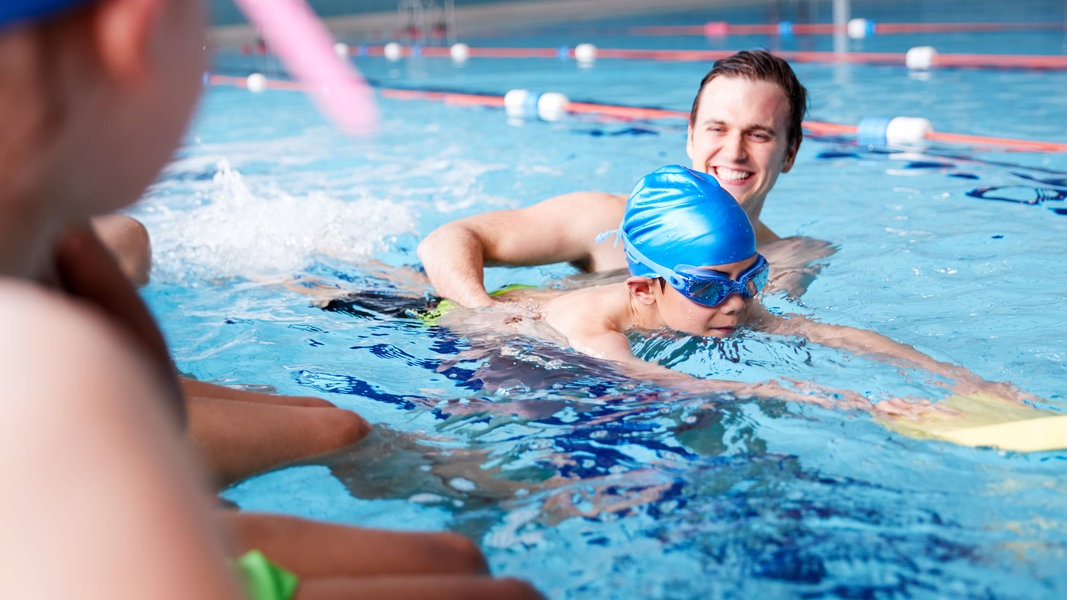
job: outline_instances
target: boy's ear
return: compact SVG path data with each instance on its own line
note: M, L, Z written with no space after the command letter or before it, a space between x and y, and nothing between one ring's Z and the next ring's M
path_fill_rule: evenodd
M658 285L657 280L644 277L631 277L625 280L631 296L641 303L647 305L652 305L656 303L656 297L654 293L654 287Z
M134 85L144 80L150 75L154 58L152 42L162 22L164 3L168 0L102 0L94 9L92 36L103 68L117 81Z

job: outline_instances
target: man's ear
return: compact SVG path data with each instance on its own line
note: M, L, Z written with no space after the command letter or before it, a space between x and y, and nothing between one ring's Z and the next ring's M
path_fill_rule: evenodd
M650 306L656 303L656 296L653 288L658 285L657 280L644 277L631 277L626 280L627 286L631 296L639 302Z
M791 144L787 151L783 161L783 165L781 169L781 173L788 173L792 168L799 150L799 141L795 144Z
M687 131L686 146L686 152L691 161L693 157L693 124L691 120L688 125Z
M93 9L93 41L103 68L118 82L135 85L145 80L152 73L153 51L152 42L158 29L162 24L164 0L102 0Z

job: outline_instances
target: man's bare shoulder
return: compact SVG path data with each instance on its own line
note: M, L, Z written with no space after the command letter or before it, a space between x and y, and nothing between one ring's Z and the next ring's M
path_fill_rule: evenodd
M620 221L625 208L626 196L594 191L580 191L558 195L521 208L498 210L479 213L446 224L443 228L460 227L484 233L490 233L496 228L510 228L520 223L535 228L548 224L565 223L569 227L580 227L587 225L594 228L598 226L600 221L613 222Z
M554 220L566 222L567 226L572 234L581 238L591 245L595 236L608 230L613 230L619 226L626 208L626 196L604 192L585 191L562 194L530 207L531 211L535 211L540 215L552 215Z
M601 211L609 210L618 212L621 217L628 196L598 191L579 191L558 195L543 201L534 207L543 206L576 208L581 207Z

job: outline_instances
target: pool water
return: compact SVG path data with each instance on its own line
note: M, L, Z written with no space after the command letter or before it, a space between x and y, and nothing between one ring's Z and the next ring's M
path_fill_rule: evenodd
M144 295L164 327L180 370L208 381L272 386L282 393L320 396L371 419L379 430L365 444L240 482L222 494L240 506L371 526L463 532L481 543L495 572L527 578L551 598L858 597L1062 597L1067 590L1067 509L1063 451L1022 454L916 439L888 430L864 412L769 400L736 400L724 395L686 393L623 377L609 366L542 341L490 331L470 335L424 324L410 314L426 306L430 291L418 274L418 239L443 222L487 210L525 206L559 193L587 189L626 193L640 176L666 163L686 164L684 120L622 122L590 116L513 122L499 109L380 98L381 130L373 139L344 138L301 92L247 90L222 86L209 88L185 145L133 213L147 224L154 239L154 275ZM829 241L836 250L800 298L771 293L764 300L772 309L870 329L1041 397L1048 411L1065 410L1067 275L1059 264L1067 250L1067 156L939 144L902 148L867 147L848 139L807 137L792 172L781 177L762 213L776 232ZM1067 72L960 69L913 73L903 67L805 63L794 66L812 96L810 120L851 124L866 116L923 116L939 131L1055 142L1067 141ZM708 63L601 60L588 69L556 59L473 59L459 66L446 59L353 59L377 86L502 95L515 88L563 92L575 100L687 110ZM784 377L858 391L874 401L899 396L940 400L948 394L939 382L862 357L794 340L748 332L727 341L658 336L633 340L636 352L690 374L750 381ZM514 46L546 48L591 41L601 47L726 48L820 45L827 39L633 37L617 33L630 25L766 22L766 11L732 9L726 18L709 11L547 28L507 38ZM850 42L856 51L903 51L914 45L947 43L942 52L1063 53L1063 30L1005 34L899 35ZM583 283L569 266L489 270L487 285ZM266 58L223 52L217 62L224 73L264 66ZM1062 5L1036 2L1026 20L1063 20ZM311 292L358 295L325 311ZM983 6L974 19L1003 17L993 5ZM932 8L926 20L949 20Z

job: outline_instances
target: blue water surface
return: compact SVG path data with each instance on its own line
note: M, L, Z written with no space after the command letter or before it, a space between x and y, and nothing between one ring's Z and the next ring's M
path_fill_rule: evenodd
M527 578L551 598L902 597L1058 598L1067 593L1067 512L1064 452L1014 453L906 437L861 411L775 400L737 400L725 394L684 392L627 378L609 365L539 340L490 332L476 336L425 325L413 316L431 299L414 251L419 239L441 223L482 211L525 206L559 193L589 189L625 193L640 176L666 163L685 163L685 120L619 121L593 116L511 122L499 108L380 98L381 128L373 138L345 138L298 92L210 87L182 149L134 212L154 236L154 280L143 293L163 325L179 368L192 376L221 383L270 385L281 393L320 396L370 419L378 431L363 444L238 483L222 495L241 506L377 527L460 531L480 543L496 573ZM896 148L861 146L851 139L809 137L769 198L762 218L777 233L826 240L836 249L799 299L773 293L763 300L774 310L874 330L995 381L1010 381L1056 413L1064 408L1067 276L1060 265L1067 248L1067 155L941 144ZM852 124L867 116L922 116L938 131L1067 143L1067 73L958 68L916 74L901 66L801 63L795 69L811 93L810 120ZM588 68L560 59L473 59L459 66L446 58L354 58L355 63L377 86L499 95L516 88L563 92L573 99L686 111L708 63L600 60ZM935 379L801 341L747 333L727 341L660 336L633 341L641 355L699 376L758 381L783 377L851 390L875 400L901 396L939 401L949 394ZM827 40L644 38L617 33L628 26L702 24L717 15L696 12L545 28L509 38L515 46L552 47L590 41L604 47L684 48L825 45ZM1016 34L955 34L944 39L947 50L1037 54L1062 52L1062 30L1024 35L1034 49L1023 48ZM551 285L576 275L570 266L489 270L486 283ZM903 51L930 38L888 37L852 42L856 51ZM265 59L222 50L220 70L259 70ZM1062 20L1062 5L1037 3L1026 20ZM937 11L887 20L948 20ZM763 23L767 10L729 13ZM325 310L325 297L358 294ZM975 20L1004 16L985 4Z

